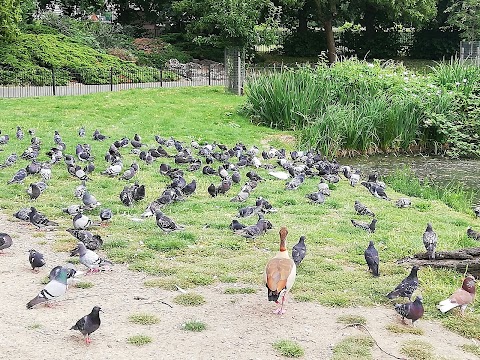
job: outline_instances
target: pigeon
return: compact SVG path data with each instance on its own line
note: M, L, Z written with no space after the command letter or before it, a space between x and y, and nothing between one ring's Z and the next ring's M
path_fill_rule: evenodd
M40 171L40 174L44 182L48 182L51 178L52 173L51 169L51 165L49 163L46 163L42 164L42 167Z
M100 215L99 215L102 222L107 223L110 221L113 215L112 210L108 208L107 208L100 210Z
M62 208L62 212L63 212L69 215L74 216L83 211L83 205L71 204L73 205L70 205L66 208Z
M193 194L195 192L197 184L195 179L190 182L190 183L185 185L182 189L182 192L184 196L189 196Z
M31 208L22 208L12 215L14 216L14 217L20 220L26 221L30 221L29 214L31 210L29 209Z
M78 136L81 137L85 137L86 133L85 128L82 126L78 131Z
M376 183L374 182L361 182L362 185L366 187L373 196L389 201L390 200L386 194L384 188Z
M38 295L26 304L27 309L30 309L37 305L41 303L48 302L65 294L67 289L67 270L63 267L49 283L45 285L44 289L40 291Z
M68 266L62 267L64 266L57 266L52 269L49 274L48 278L51 280L55 279L55 278L62 269L65 269L67 272L67 289L69 284L70 286L74 281L75 276L77 275L77 270L76 272L75 268Z
M84 265L89 269L87 273L100 271L100 268L107 267L113 265L110 261L100 258L98 254L91 250L87 249L84 243L80 241L77 244L78 251L80 263Z
M100 235L95 235L88 230L76 229L67 229L66 231L68 232L78 240L84 243L87 249L94 251L98 249L103 245L103 241ZM72 251L70 256L75 256L78 252L78 248L76 248Z
M285 306L285 297L292 287L295 281L296 273L296 267L295 262L291 259L289 257L286 246L286 239L288 232L287 227L282 227L279 232L280 238L280 245L279 252L270 260L268 262L265 269L264 279L267 289L268 300L280 303L280 307L273 312L280 315L285 313L284 304ZM282 300L279 302L279 297Z
M466 232L468 237L474 239L472 240L480 241L480 232L478 232L474 230L470 227L468 227Z
M283 180L288 180L286 179L290 178L290 174L288 172L282 171L270 171L268 174L278 179Z
M230 190L232 183L233 182L229 179L224 179L218 187L217 189L217 193L220 194L225 194Z
M6 160L5 160L3 164L0 164L0 169L11 166L15 164L18 158L18 157L16 153L12 153L12 154L8 156Z
M242 236L249 239L254 239L259 236L265 234L266 231L268 227L268 225L267 221L263 219L259 219L256 225L247 226L244 228L234 231L235 234Z
M136 174L139 169L139 167L136 163L132 163L129 169L126 170L119 179L125 180L129 180L133 178Z
M155 214L156 216L156 223L158 227L162 230L167 233L169 233L173 231L181 230L185 229L183 228L185 227L177 224L167 216L163 214L160 210L157 210Z
M476 217L480 217L480 206L476 206L473 210Z
M398 208L405 208L411 206L411 200L407 198L401 198L397 200L396 203L395 203Z
M79 213L73 217L73 227L76 229L87 229L91 227L92 226L98 226L101 224L95 223L94 224L88 216L81 213Z
M32 270L38 272L38 269L46 264L43 254L33 249L29 250L29 262L32 268Z
M354 207L355 210L358 215L365 215L375 217L375 214L363 204L361 203L357 200L355 200Z
M27 193L30 197L31 200L35 200L39 197L42 192L38 186L37 184L33 183L32 182L27 190Z
M234 219L233 219L229 227L232 231L240 230L246 227L246 225L240 223L238 220Z
M437 245L437 241L438 239L437 234L433 231L431 223L428 223L425 231L423 235L423 243L427 252L429 259L435 259L435 250Z
M211 197L216 197L218 193L218 191L216 187L212 182L207 189L208 192Z
M26 170L22 168L23 169L18 170L11 180L6 183L9 184L18 183L23 183L23 182L27 176L27 172Z
M249 206L239 209L238 213L238 217L248 217L256 214L261 211L262 207L260 206Z
M422 301L423 300L421 296L417 296L415 301L402 304L395 304L395 310L398 314L402 316L402 322L406 318L412 320L412 326L416 327L415 326L415 322L423 316L424 312Z
M99 312L102 311L100 307L95 306L89 314L83 317L77 321L75 325L70 328L70 330L78 330L84 335L86 344L91 344L90 334L97 330L99 328L101 321L100 322Z
M368 266L369 270L372 272L373 276L379 276L379 257L377 249L374 246L374 242L370 241L368 246L364 253L364 256Z
M351 224L352 222L353 226L360 228L370 233L374 233L376 229L376 225L377 219L374 218L370 223L368 223L351 219Z
M118 175L122 171L123 165L121 161L119 160L118 160L113 163L105 170L102 172L100 173L106 175L107 175L111 177L114 177Z
M85 183L86 182L82 181L82 184L76 187L76 188L74 192L74 196L78 198L83 198L84 193L86 192L86 188Z
M351 174L349 180L351 186L354 187L359 181L360 183L360 172L359 174L357 170L356 172Z
M3 250L8 248L12 246L12 240L11 236L5 233L0 233L0 254L3 254Z
M401 281L393 291L386 295L387 298L392 299L399 297L407 297L411 300L412 295L418 286L418 281L417 272L420 268L417 266L413 266L409 275Z
M31 207L30 209L29 218L30 222L38 228L42 228L50 226L58 226L58 223L49 220L43 215L37 211L35 207Z
M299 239L298 243L292 248L292 258L296 266L297 266L301 263L304 258L306 254L306 251L305 236L301 236Z
M82 201L85 206L85 209L90 210L94 209L102 204L96 200L98 199L96 199L92 194L91 195L87 189L82 196Z
M231 178L232 178L233 183L237 184L240 183L241 179L241 176L239 172L238 171L234 171L232 174Z
M286 189L289 190L294 190L298 188L304 181L305 179L305 174L303 173L301 173L296 176L288 183L286 185Z
M16 137L18 140L22 140L24 137L24 133L20 126L17 126Z
M474 302L476 290L475 286L476 280L472 275L468 275L464 280L461 288L456 290L449 298L442 301L436 306L443 314L454 308L460 306L462 316L466 308L470 304Z
M314 203L319 204L323 204L325 201L325 196L322 192L318 191L318 192L311 193L306 195L305 197L309 199Z

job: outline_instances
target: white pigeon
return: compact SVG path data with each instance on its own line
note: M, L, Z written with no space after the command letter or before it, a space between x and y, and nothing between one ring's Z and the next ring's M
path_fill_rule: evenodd
M89 269L86 273L93 272L97 272L103 267L107 267L113 265L110 261L100 258L98 254L91 250L87 249L83 242L78 242L77 245L79 256L80 263L84 265Z

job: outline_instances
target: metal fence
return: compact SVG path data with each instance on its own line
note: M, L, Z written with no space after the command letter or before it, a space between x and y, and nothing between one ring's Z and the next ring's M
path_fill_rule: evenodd
M170 62L167 67L161 69L133 67L129 69L103 68L89 68L72 71L68 69L61 68L47 69L17 70L9 68L0 68L0 98L5 98L65 95L80 95L99 92L116 91L137 88L152 88L190 86L208 86L219 85L226 86L226 76L223 64L216 63L200 64L193 63L183 64L176 62Z

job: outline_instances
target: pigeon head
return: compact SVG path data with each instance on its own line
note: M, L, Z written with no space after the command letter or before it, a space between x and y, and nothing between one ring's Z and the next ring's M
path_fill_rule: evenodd
M462 289L472 294L475 294L476 291L475 286L476 281L474 277L471 274L464 279L462 286Z
M374 246L374 242L373 241L369 241L369 247L373 247Z
M299 243L304 243L306 238L306 237L302 235L299 239Z
M417 295L416 300L415 298L415 302L419 301L417 302L423 302L423 297L421 295Z
M104 311L100 308L102 307L96 306L94 308L93 306L92 313L95 314L99 314L97 313L102 312Z
M80 256L82 256L86 254L87 250L84 243L80 241L77 244L78 252Z
M426 231L431 232L432 231L432 227L431 223L428 223L427 226Z
M417 276L417 272L419 269L419 267L415 265L416 266L413 266L409 275L409 277L412 277Z

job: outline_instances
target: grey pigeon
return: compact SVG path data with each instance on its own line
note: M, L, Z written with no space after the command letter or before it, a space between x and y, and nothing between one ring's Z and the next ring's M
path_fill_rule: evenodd
M98 249L103 245L103 241L100 235L95 235L88 230L76 229L67 229L66 231L68 232L78 240L84 243L87 249L94 251ZM78 248L76 248L72 251L70 256L75 256L78 252Z
M33 271L39 271L35 269L37 269L45 265L46 262L45 262L43 254L33 249L29 250L29 262L31 266Z
M232 179L233 183L237 184L241 181L241 177L239 172L238 171L234 171L232 174Z
M139 168L139 167L136 163L132 163L130 167L125 171L119 179L127 180L131 180L136 174Z
M411 200L407 198L401 198L397 200L395 204L396 204L397 207L401 208L405 208L411 206Z
M147 206L147 207L144 212L141 216L143 218L153 216L156 212L156 211L161 209L165 204L157 199L153 201ZM170 200L171 202L171 198L170 196Z
M99 328L101 321L100 322L99 312L102 311L100 307L95 306L89 314L83 317L77 321L75 325L70 328L70 330L78 330L84 335L86 344L91 344L90 334L97 330Z
M99 215L102 222L107 223L110 221L113 216L112 210L108 208L107 208L100 210L100 215Z
M78 198L83 198L83 196L87 189L84 181L82 181L82 184L76 187L74 192L74 196Z
M119 160L117 160L106 169L106 170L100 173L113 177L117 176L122 171L123 165L121 161Z
M15 173L11 180L7 182L7 184L18 183L23 183L23 182L27 176L27 172L26 170L22 168Z
M43 163L40 172L40 174L44 182L48 182L51 178L52 171L51 170L51 164L47 163Z
M31 200L35 200L39 197L42 192L37 184L33 183L32 182L27 190L27 193L30 197Z
M354 226L362 229L370 233L374 233L376 229L376 225L377 219L374 218L370 223L359 221L352 219L351 222L353 225Z
M239 209L238 213L238 217L248 217L256 214L261 211L262 207L263 206L249 206Z
M361 203L357 200L355 200L354 207L355 210L357 214L361 215L365 215L375 217L375 215L368 207Z
M429 259L435 259L435 250L437 245L437 241L438 239L437 234L433 231L431 223L428 223L425 231L423 235L423 243L427 252Z
M412 326L415 326L415 322L423 316L424 312L422 301L423 300L421 296L417 296L415 301L402 304L395 304L395 310L398 314L402 316L402 322L406 318L412 320Z
M6 160L5 160L3 164L0 164L0 169L11 166L15 164L18 158L18 157L16 153L12 153L12 154L8 156Z
M473 210L476 217L480 217L480 206L476 206Z
M304 258L306 254L306 251L305 236L301 236L297 244L293 246L292 251L292 258L296 266L298 266Z
M62 208L62 211L65 213L69 215L74 216L83 211L83 205L73 204L71 205L70 205L66 208Z
M296 176L289 182L286 185L286 189L289 190L294 190L298 188L304 181L305 179L305 174L303 173L301 173Z
M92 226L98 226L101 224L97 223L93 223L90 218L86 215L81 213L79 213L73 217L73 227L76 229L87 229L91 227Z
M246 227L246 225L240 223L238 220L234 219L233 219L229 227L230 229L234 231L242 229Z
M418 286L418 281L417 272L420 268L417 266L413 266L409 275L401 281L393 291L386 295L387 298L392 299L399 297L407 297L411 300L412 295Z
M244 238L254 239L259 236L265 234L268 226L267 220L261 219L255 225L247 226L245 228L237 230L234 233L241 236L246 237Z
M9 247L13 244L11 236L5 233L0 233L0 254L2 254L4 249L10 248Z
M89 269L86 273L95 272L99 272L100 268L107 267L113 265L110 261L100 258L98 254L91 250L87 249L84 243L80 241L77 244L78 251L80 263L84 265Z
M379 257L377 249L374 246L374 242L370 241L368 246L364 253L364 256L368 266L369 270L372 272L373 276L379 276Z
M380 185L376 183L372 182L361 182L362 185L366 187L373 196L389 201L390 200L386 194L384 188Z
M85 137L86 132L84 127L83 126L79 129L78 133L79 137Z
M360 175L357 170L355 173L352 173L349 179L350 184L353 188L359 181L360 183Z
M97 200L87 189L83 195L82 200L82 201L85 206L85 209L91 210L101 205L101 203L97 201Z
M306 198L310 199L313 203L319 204L323 204L325 201L325 196L322 192L318 191L318 192L311 193L306 195Z
M22 140L24 137L24 133L20 126L17 126L16 137L18 140Z
M30 309L36 305L46 302L50 301L61 296L65 294L67 289L67 270L63 268L56 274L54 279L50 281L38 295L26 304L27 309Z
M243 202L249 197L250 193L250 192L243 190L241 190L237 195L230 200L232 202Z
M167 216L163 214L160 210L157 210L155 216L156 214L156 223L159 228L165 232L169 233L173 231L182 230L185 228L182 226L177 224L171 219Z
M37 211L35 207L31 207L30 209L29 218L30 222L38 228L42 228L50 226L58 226L58 223L49 220L42 214Z
M64 266L55 266L50 272L48 277L50 281L51 280L55 279L60 271L64 268L67 272L67 287L68 289L68 285L72 284L76 275L77 275L77 271L72 267L68 266L62 267Z
M25 221L30 221L30 219L29 215L31 211L30 208L22 208L15 213L12 215L16 218Z
M218 190L214 184L212 182L207 189L207 191L211 197L216 197L218 192Z
M472 240L480 241L480 232L474 230L470 227L468 227L466 232L468 237L474 239Z

